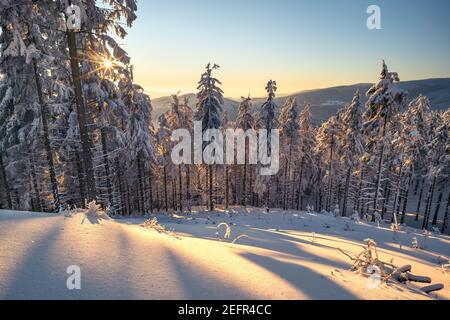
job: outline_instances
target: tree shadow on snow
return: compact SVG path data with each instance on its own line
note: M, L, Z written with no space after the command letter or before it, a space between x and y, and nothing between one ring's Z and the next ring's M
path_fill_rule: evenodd
M246 293L235 284L224 281L223 277L219 274L216 276L212 275L211 272L206 272L202 266L188 263L177 256L168 249L167 257L171 262L171 268L175 271L179 283L183 286L184 292L184 299L195 300L215 300L219 299L236 300L243 300L256 297L251 297L249 293ZM240 283L243 287L246 283Z
M334 282L306 267L286 262L282 262L272 258L250 253L239 254L250 261L262 267L272 273L282 278L294 286L300 291L312 299L325 300L352 300L357 299L357 297L345 289Z

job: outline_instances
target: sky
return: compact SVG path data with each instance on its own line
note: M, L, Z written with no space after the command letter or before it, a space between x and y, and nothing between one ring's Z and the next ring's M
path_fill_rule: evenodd
M212 0L138 0L138 17L126 38L119 41L128 52L134 65L135 79L154 98L179 92L186 93L195 92L200 76L208 62L220 64L221 69L216 72L217 78L222 81L225 96L235 98L250 94L254 97L265 96L265 85L270 78L277 81L279 94L288 94L305 90L366 82L373 83L378 79L383 58L392 71L397 71L403 81L439 77L450 77L450 0L372 0ZM374 3L381 8L382 30L368 30L366 22L368 17L367 8Z

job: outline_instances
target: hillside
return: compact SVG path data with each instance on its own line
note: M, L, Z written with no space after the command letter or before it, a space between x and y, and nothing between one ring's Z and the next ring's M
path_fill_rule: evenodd
M420 231L405 227L397 235L386 224L378 228L372 224L324 215L302 212L284 212L273 210L270 214L258 209L233 208L230 212L219 211L213 214L198 212L157 217L160 222L169 232L141 227L142 219L100 219L80 212L72 215L48 215L24 212L0 211L0 299L66 299L70 300L85 299L274 299L335 299L340 300L373 299L406 300L413 299L450 299L449 274L440 265L449 261L450 237L436 234L427 237ZM393 281L373 288L366 277L350 270L352 261L338 249L355 256L361 252L365 239L369 237L376 241L380 259L399 266L410 264L415 275L428 275L434 283L442 283L446 287L436 295L427 295L417 289L425 284L401 284ZM81 290L67 290L68 266L79 266ZM227 222L231 227L231 241L217 238L217 224ZM423 249L411 248L414 237ZM231 243L232 239L244 234L248 236ZM225 231L220 229L219 234L222 239Z
M365 92L370 88L371 84L354 84L356 85L334 87L330 88L304 91L299 92L295 94L281 97L276 99L276 103L280 106L290 97L295 97L300 106L307 102L311 104L314 123L319 124L336 114L337 110L350 101L357 89L361 92L364 103L366 102ZM430 100L434 110L442 110L447 109L450 105L450 78L444 78L440 79L432 79L401 82L399 85L404 89L408 91L411 99L417 98L420 94L426 95ZM152 100L152 104L154 109L154 118L156 122L158 117L167 110L171 100L170 97L163 97ZM235 120L238 110L239 102L231 99L225 99L224 104L224 109L228 112L230 120ZM260 107L265 100L264 98L255 98L253 102L255 110ZM195 108L196 98L195 94L188 94L190 101L190 107Z

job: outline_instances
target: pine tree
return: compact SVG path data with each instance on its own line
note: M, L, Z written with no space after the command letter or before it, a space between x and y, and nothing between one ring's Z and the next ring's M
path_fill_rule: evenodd
M291 169L293 161L293 154L295 158L299 151L298 147L299 129L299 119L300 111L295 99L289 98L282 108L279 120L279 124L281 139L282 150L285 160L284 170L283 197L283 206L284 210L288 210L289 190L289 185L293 184L292 179Z
M321 154L328 155L324 160L323 164L328 166L328 170L326 175L326 179L328 183L327 192L326 211L331 212L333 201L334 183L336 172L336 168L335 164L340 145L340 136L342 133L341 127L340 120L339 116L334 116L326 122L319 128L317 136L317 151Z
M398 74L394 72L389 72L387 65L383 62L383 68L381 74L380 81L369 89L366 95L369 97L368 101L366 105L367 110L365 116L367 120L364 126L367 133L371 135L369 143L379 148L378 163L376 173L376 181L375 186L372 217L374 221L376 213L381 214L380 201L382 198L382 187L385 155L389 125L392 119L399 111L405 107L407 97L407 93L399 88L396 84L400 80Z
M272 130L277 129L278 125L278 121L276 115L277 106L274 100L275 98L277 89L278 89L276 81L270 80L265 88L268 95L268 97L264 104L262 105L258 115L257 123L256 124L257 129L267 130L268 137L267 138L267 151L270 156L271 153L270 137ZM266 206L268 209L271 205L270 194L271 194L270 181L265 181L268 187L266 193ZM269 177L263 180L272 180L272 177Z
M365 139L362 133L362 108L359 91L357 91L351 104L347 106L343 112L342 122L343 126L343 135L340 136L341 140L342 152L341 162L345 172L345 185L343 206L341 212L343 216L347 216L348 205L348 201L350 194L350 187L353 183L352 179L354 175L354 171L360 168L361 164L359 160L363 155L365 151L364 147L365 143Z
M222 117L223 93L222 89L218 86L222 84L219 80L212 76L212 72L220 67L215 64L212 67L210 63L206 66L206 70L202 75L198 85L199 92L197 95L198 102L197 103L197 110L196 119L202 122L202 132L204 133L209 129L218 129L221 127ZM213 166L208 164L208 172L209 204L209 210L214 211L213 188ZM206 146L204 143L203 150Z
M304 191L307 186L307 182L313 178L316 167L314 165L316 157L314 153L314 149L316 145L316 133L312 123L312 118L310 105L306 103L300 115L299 132L299 136L300 156L301 158L299 170L299 181L297 195L297 210L304 210Z
M253 116L251 112L252 108L252 101L249 95L247 98L242 97L241 103L239 107L239 112L238 117L236 121L236 128L241 129L244 131L255 129L255 121ZM240 183L242 190L240 198L241 198L241 205L247 205L248 192L247 187L248 184L252 185L251 179L248 179L248 167L249 155L248 157L249 147L246 141L245 150L245 163L243 168L244 172L241 176L241 183ZM250 168L251 171L251 165ZM252 192L252 190L249 191Z

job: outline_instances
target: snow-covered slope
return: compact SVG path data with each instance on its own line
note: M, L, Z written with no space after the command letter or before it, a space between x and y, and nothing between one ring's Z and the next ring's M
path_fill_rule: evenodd
M0 211L0 299L256 299L431 299L412 288L391 284L369 291L366 278L349 271L350 261L338 248L350 254L360 253L364 240L369 237L377 241L382 259L400 265L411 264L414 273L430 276L434 283L443 283L447 288L439 293L441 298L450 298L450 275L438 265L450 256L450 237L435 235L428 237L411 229L406 229L397 235L387 228L377 228L372 225L323 215L292 212L272 212L268 214L258 210L237 208L228 213L182 215L170 217L159 216L160 224L176 233L161 233L141 227L142 219L101 220L79 213L71 217L4 211ZM81 268L81 290L69 291L66 287L67 267L75 264ZM217 225L224 221L231 226L231 241L240 235L247 234L235 244L217 239ZM410 247L415 236L424 250L416 250ZM224 231L221 226L219 236L223 237Z

